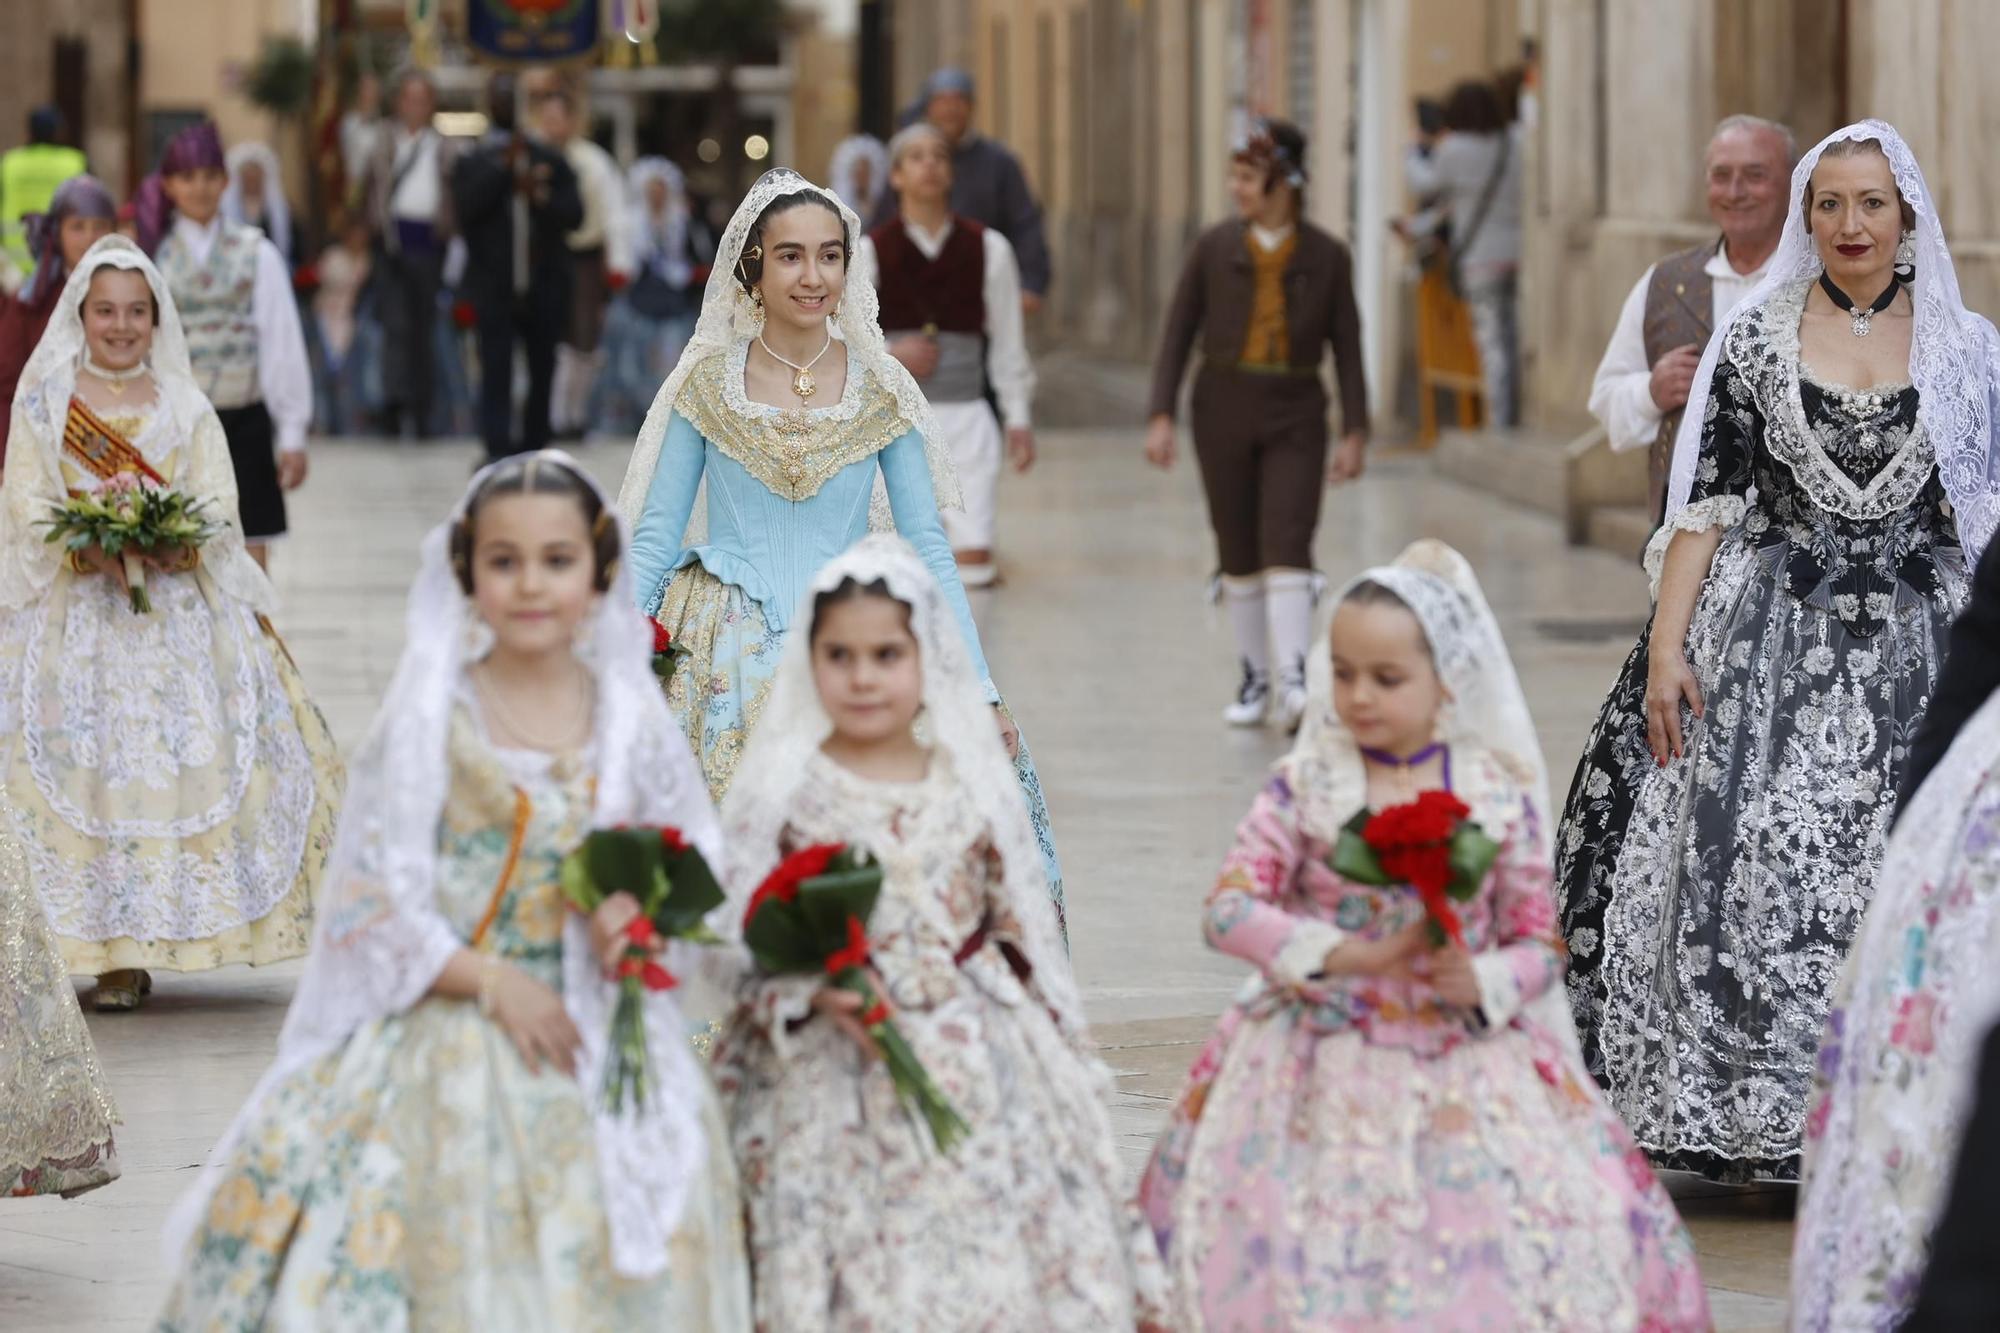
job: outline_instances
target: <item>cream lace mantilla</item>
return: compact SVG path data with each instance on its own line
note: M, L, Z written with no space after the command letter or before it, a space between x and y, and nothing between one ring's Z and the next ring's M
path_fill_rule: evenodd
M742 384L747 344L740 344L731 352L711 355L692 370L674 405L710 443L777 495L794 502L808 499L845 467L874 455L913 428L894 395L872 376L850 364L849 381L838 404L825 410L782 409L749 401Z

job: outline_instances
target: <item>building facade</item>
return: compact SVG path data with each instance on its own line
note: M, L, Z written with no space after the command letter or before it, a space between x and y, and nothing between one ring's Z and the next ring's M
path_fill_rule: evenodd
M1655 257L1708 236L1701 155L1713 123L1738 111L1787 121L1806 145L1845 121L1872 114L1895 122L1918 152L1941 210L1969 304L2000 312L2000 221L1986 205L2000 180L1985 164L2000 114L2000 91L1982 76L1982 52L2000 51L2000 7L1931 0L1284 0L867 0L890 6L897 103L906 106L935 65L962 64L979 80L978 124L1019 153L1047 210L1057 275L1040 331L1049 339L1138 359L1148 355L1185 248L1200 228L1224 216L1227 145L1242 113L1280 114L1299 122L1311 140L1310 214L1354 248L1374 396L1391 412L1408 398L1410 270L1388 224L1410 206L1400 178L1415 100L1520 63L1525 39L1539 51L1534 126L1529 135L1521 318L1528 422L1558 432L1584 423L1589 381L1626 291Z

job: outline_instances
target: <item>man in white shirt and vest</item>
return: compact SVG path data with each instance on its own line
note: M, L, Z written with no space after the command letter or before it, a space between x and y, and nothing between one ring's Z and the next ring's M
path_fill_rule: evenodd
M1020 276L1009 240L998 231L951 211L953 151L943 132L920 121L897 134L889 146L890 182L899 202L897 214L867 234L857 247L856 277L873 281L881 297L881 321L892 353L916 376L952 449L964 501L963 511L947 509L941 515L967 588L990 586L994 580L995 501L1003 451L1002 426L982 392L990 381L1005 425L1004 449L1018 472L1027 470L1036 456L1030 409L1036 379L1024 341Z
M1703 349L1730 309L1762 279L1779 243L1789 199L1790 175L1798 154L1794 137L1786 126L1756 117L1738 114L1719 123L1705 157L1708 207L1722 237L1660 259L1633 286L1594 379L1588 410L1605 428L1614 451L1649 448L1649 504L1654 521L1662 521L1674 442Z

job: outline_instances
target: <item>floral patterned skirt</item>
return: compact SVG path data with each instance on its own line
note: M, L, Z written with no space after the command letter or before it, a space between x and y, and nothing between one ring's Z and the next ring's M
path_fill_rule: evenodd
M1690 1237L1639 1150L1561 1043L1524 1022L1433 1055L1372 1043L1357 1030L1326 1035L1293 1003L1256 1017L1232 1008L1207 1044L1141 1182L1140 1199L1168 1264L1177 1327L1187 1332L1393 1330L1707 1330L1711 1325Z
M190 1245L158 1326L162 1333L246 1333L267 1327L355 1330L603 1331L708 1329L736 1333L749 1327L747 1274L728 1138L712 1098L705 1099L710 1165L692 1189L665 1274L643 1283L614 1274L589 1106L575 1080L550 1068L531 1075L506 1035L467 1002L430 998L408 1012L362 1029L341 1048L274 1090L243 1136Z
M762 713L786 636L768 625L760 604L736 585L725 582L697 562L684 567L670 577L655 618L683 654L667 689L668 704L680 723L707 780L712 799L720 806L731 783L745 744ZM1014 765L1029 811L1059 922L1065 919L1064 887L1047 805L1025 736L1021 737Z
M1818 1042L1836 979L1873 892L1907 746L1922 718L1965 587L1962 566L1939 564L1943 596L1897 584L1881 631L1858 635L1825 607L1785 587L1786 545L1757 548L1737 531L1723 541L1696 605L1685 649L1707 707L1701 720L1682 709L1686 756L1660 768L1646 749L1645 698L1650 632L1634 648L1604 707L1576 773L1557 836L1557 878L1571 963L1567 984L1588 1064L1637 1140L1659 1164L1731 1177L1794 1175Z
M2000 1015L2000 882L2000 695L1995 695L1963 729L1895 835L1885 874L1836 991L1819 1051L1814 1099L1806 1120L1803 1180L1793 1258L1793 1326L1803 1331L1898 1328L1908 1316L1929 1255L1929 1237L1946 1199L1968 1114L1982 1042Z
M971 961L1004 1000L985 993L942 952L925 976L950 990L940 1002L899 1007L895 1021L939 1087L973 1129L948 1155L939 1155L897 1095L882 1063L864 1061L850 1042L824 1021L809 1022L787 1036L783 1055L741 1014L717 1047L716 1071L743 1177L760 1333L1122 1333L1152 1324L1162 1292L1158 1258L1123 1187L1095 1064L1074 1050L996 956Z
M17 841L0 826L0 1109L0 1197L39 1194L73 1195L109 1182L120 1174L111 1129L117 1118L91 1039Z
M111 580L64 573L41 601L0 620L0 765L12 820L71 973L90 975L135 966L187 972L301 956L309 945L314 891L330 848L344 774L336 746L284 645L261 617L198 573L151 578L154 612L138 616Z

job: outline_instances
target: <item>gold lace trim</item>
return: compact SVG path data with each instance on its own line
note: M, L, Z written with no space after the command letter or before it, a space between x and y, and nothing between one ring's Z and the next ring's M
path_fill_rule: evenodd
M728 406L726 378L731 358L717 355L693 369L674 406L710 442L778 496L795 502L812 497L832 477L852 463L871 457L911 429L894 396L873 379L859 390L864 398L857 411L842 418L798 410L748 416Z

